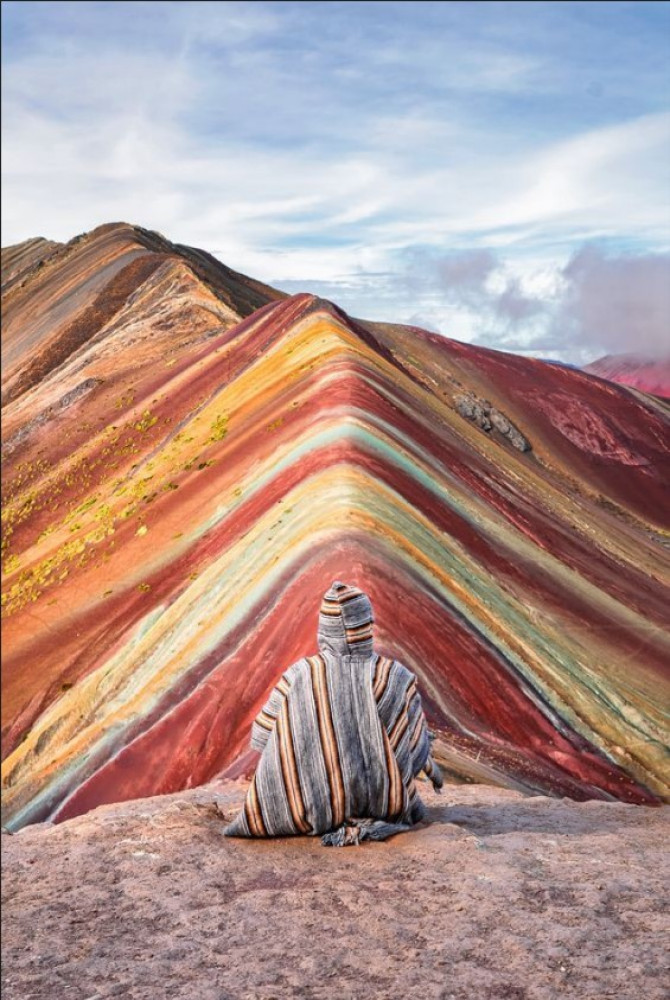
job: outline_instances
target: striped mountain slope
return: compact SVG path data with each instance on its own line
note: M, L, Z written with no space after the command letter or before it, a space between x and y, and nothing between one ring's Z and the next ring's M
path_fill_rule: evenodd
M45 318L53 295L55 317L29 333L18 316L7 335L13 350L5 406L2 723L4 821L10 825L75 815L100 803L171 791L247 770L249 727L283 668L312 652L321 595L333 577L348 580L368 593L376 611L378 648L416 673L431 726L437 733L436 757L449 776L551 794L655 802L667 797L668 609L668 412L661 401L570 369L466 345L413 328L355 322L333 305L306 294L267 302L237 323L225 310L226 268L207 280L173 257L139 281L113 315L54 366L31 367L31 352L51 339L65 293L62 284L33 292ZM82 268L107 258L110 232L86 236ZM69 254L68 288L87 284ZM23 316L30 316L30 283L24 286Z
M17 399L37 386L43 395L49 381L57 404L69 382L68 376L78 376L72 388L97 375L108 351L126 347L126 364L143 367L164 361L166 353L181 349L193 339L229 327L268 302L283 298L282 293L227 268L204 251L171 243L157 233L120 223L104 225L63 245L38 238L2 250L2 403ZM118 380L123 374L123 359L117 356L114 375ZM19 413L32 408L28 397Z
M583 370L603 378L665 398L670 400L670 334L666 358L647 358L633 354L607 355L585 366Z

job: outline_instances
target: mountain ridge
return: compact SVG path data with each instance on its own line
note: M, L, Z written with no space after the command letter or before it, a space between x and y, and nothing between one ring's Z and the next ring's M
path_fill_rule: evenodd
M585 371L624 385L670 400L670 344L666 357L652 358L632 353L606 355L584 366Z
M113 320L145 283L164 267L191 274L194 282L202 284L203 292L222 304L222 318L230 326L269 301L283 299L285 294L230 269L205 252L168 241L160 234L124 223L112 223L76 237L65 244L50 244L41 240L36 260L34 240L5 250L3 286L8 285L3 308L3 352L5 359L3 374L3 406L37 383L54 368L58 368ZM18 284L15 270L24 255L28 257L27 267L20 271ZM31 304L28 317L23 306L28 296ZM46 256L41 255L42 244L49 246ZM26 365L22 358L27 354L31 359ZM59 295L59 285L65 292Z
M352 320L337 306L307 294L273 300L237 322L221 322L220 303L188 277L175 286L172 263L58 369L58 378L44 378L6 406L10 437L32 428L9 452L5 474L5 628L9 641L3 677L4 812L10 825L76 815L103 802L171 791L250 767L246 744L251 719L278 673L315 643L310 609L333 577L344 575L369 591L377 612L380 645L418 673L443 763L454 780L478 780L556 794L653 802L664 798L662 692L667 682L664 483L668 466L666 415L656 400L579 372L466 345L411 328ZM521 452L503 429L515 427L530 446ZM54 412L55 393L73 400Z

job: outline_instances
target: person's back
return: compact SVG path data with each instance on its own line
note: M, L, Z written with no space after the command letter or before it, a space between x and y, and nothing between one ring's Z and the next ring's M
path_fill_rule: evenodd
M319 653L299 661L286 671L252 726L252 747L263 752L241 813L225 831L228 836L259 837L301 834L324 835L324 844L356 843L364 839L382 839L419 821L423 811L413 780L422 769L438 788L441 784L439 770L431 759L429 737L414 675L402 664L374 653L372 638L373 613L367 595L336 580L324 597L319 616Z

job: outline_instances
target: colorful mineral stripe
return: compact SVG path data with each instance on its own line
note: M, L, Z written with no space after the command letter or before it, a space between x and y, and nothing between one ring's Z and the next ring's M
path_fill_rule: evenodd
M667 405L661 400L579 371L461 343L413 328L353 321L332 304L306 294L287 298L223 267L207 256L126 226L106 227L70 244L11 248L4 311L3 599L4 660L2 686L4 822L12 828L51 817L61 820L106 802L185 788L221 774L251 773L247 736L268 692L291 663L312 653L322 594L333 578L350 581L371 596L379 648L417 674L440 765L453 780L485 781L536 792L652 803L667 798L669 452Z

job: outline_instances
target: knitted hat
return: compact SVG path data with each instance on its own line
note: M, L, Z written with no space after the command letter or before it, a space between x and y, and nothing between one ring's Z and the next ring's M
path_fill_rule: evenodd
M323 597L319 617L318 638L320 648L328 650L338 656L346 655L360 657L372 656L373 650L373 615L371 603L366 595L356 587L335 580Z

